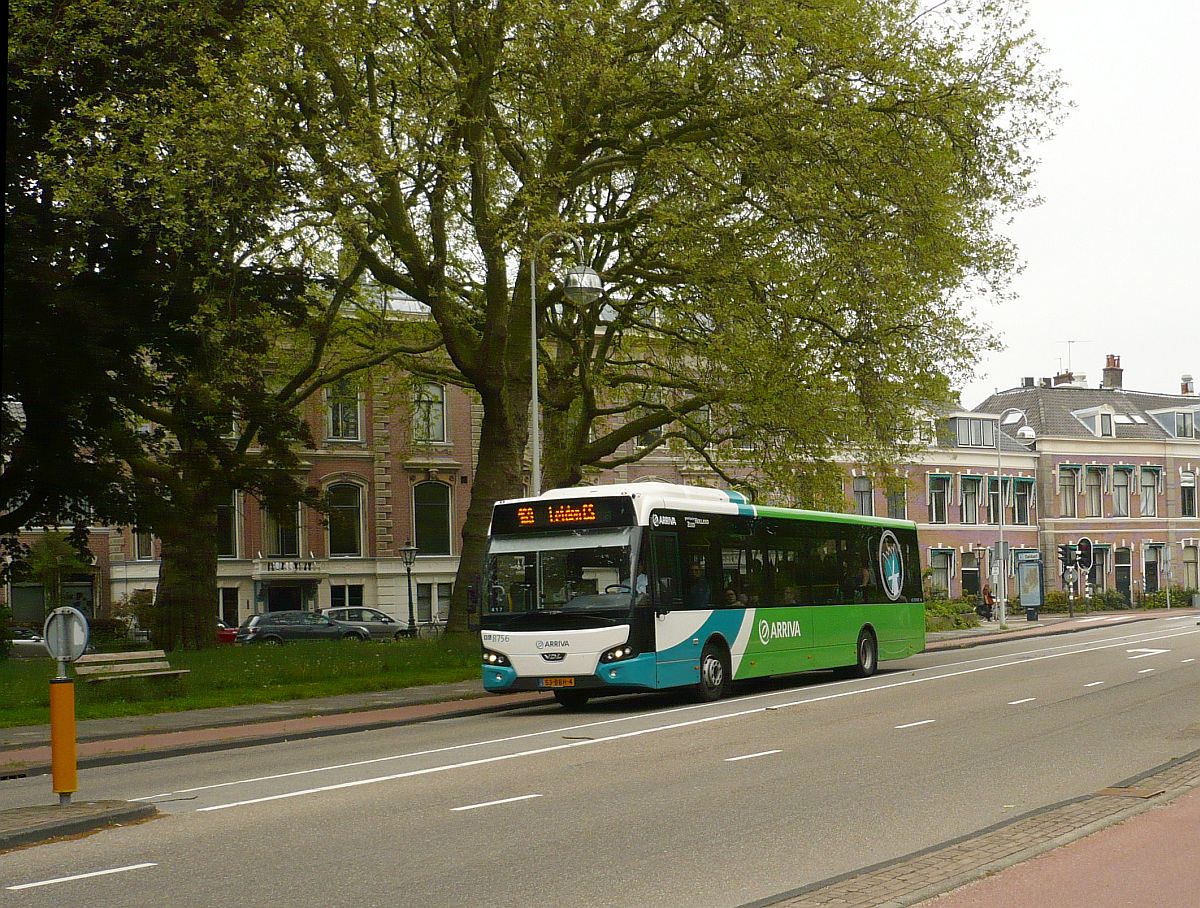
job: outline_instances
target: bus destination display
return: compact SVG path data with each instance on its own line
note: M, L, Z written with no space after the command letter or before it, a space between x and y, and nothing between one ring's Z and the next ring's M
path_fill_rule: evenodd
M495 506L492 533L501 534L569 529L602 528L634 525L635 517L632 502L629 498L608 498L568 499L501 504Z

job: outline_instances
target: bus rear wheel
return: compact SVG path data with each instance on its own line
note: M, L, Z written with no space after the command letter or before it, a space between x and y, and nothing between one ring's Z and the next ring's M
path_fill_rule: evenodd
M697 699L702 702L713 702L723 697L728 689L730 672L728 655L720 644L710 640L703 649L700 662L700 679L696 691Z
M583 691L560 689L554 689L553 694L557 702L566 709L573 710L581 709L586 706L589 699L589 695Z
M878 652L877 643L874 635L869 629L864 629L860 634L857 645L857 657L855 672L858 677L869 677L875 674L878 666Z

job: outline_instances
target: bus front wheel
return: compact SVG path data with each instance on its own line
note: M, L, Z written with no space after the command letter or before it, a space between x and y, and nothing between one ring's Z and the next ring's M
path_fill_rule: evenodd
M553 694L557 702L566 709L573 710L582 709L587 703L589 699L589 695L583 691L560 689L554 689Z
M869 677L875 674L878 664L878 652L877 643L874 635L869 629L864 629L860 634L857 645L857 660L855 670L858 677Z
M713 702L724 696L728 688L730 672L728 655L720 644L710 640L703 649L700 662L700 679L697 689L697 698L702 702Z

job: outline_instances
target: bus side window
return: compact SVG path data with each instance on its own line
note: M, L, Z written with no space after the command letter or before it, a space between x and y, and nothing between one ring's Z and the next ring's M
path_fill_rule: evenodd
M651 550L653 561L653 584L655 605L661 608L674 608L680 601L682 588L679 571L678 537L672 533L651 533Z

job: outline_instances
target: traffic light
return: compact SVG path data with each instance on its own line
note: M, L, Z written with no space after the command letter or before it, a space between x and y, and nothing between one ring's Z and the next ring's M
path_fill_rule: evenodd
M1093 563L1092 541L1087 537L1081 537L1076 544L1077 554L1076 558L1079 568L1083 571L1090 571Z
M1074 565L1076 558L1076 546L1073 544L1066 543L1058 545L1058 556L1064 570Z

